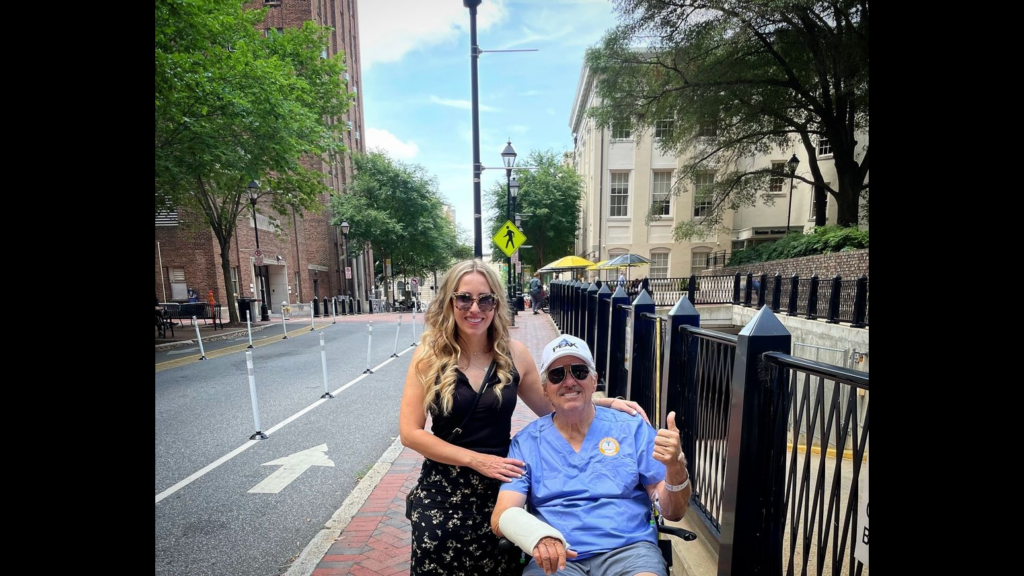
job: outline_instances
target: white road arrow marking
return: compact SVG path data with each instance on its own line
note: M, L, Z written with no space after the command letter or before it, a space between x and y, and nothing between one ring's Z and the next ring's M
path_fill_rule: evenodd
M247 492L252 493L278 493L297 478L311 466L335 466L334 462L325 455L328 448L326 444L321 445L280 458L263 464L265 466L282 466Z

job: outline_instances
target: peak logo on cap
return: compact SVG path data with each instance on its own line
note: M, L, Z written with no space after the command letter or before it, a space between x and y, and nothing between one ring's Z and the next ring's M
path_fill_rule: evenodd
M566 348L569 347L578 349L578 347L575 343L571 342L567 339L563 338L561 341L552 348L552 352L555 352L562 348Z

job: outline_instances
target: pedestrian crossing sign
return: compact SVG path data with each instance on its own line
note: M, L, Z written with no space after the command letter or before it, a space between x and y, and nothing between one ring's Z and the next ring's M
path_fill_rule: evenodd
M492 239L496 246L509 257L525 243L526 237L510 219L502 225L497 233Z

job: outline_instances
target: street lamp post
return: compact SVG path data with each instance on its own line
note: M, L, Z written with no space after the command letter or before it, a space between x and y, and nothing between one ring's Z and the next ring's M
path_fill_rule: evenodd
M253 180L248 184L247 188L252 209L254 225L256 248L258 253L260 250L256 212L256 207L260 186L259 181ZM261 321L269 321L270 319L266 302L267 294L266 286L263 280L262 263L256 267L257 277L261 293Z
M344 283L346 296L351 297L352 293L349 286L349 274L350 264L347 244L347 240L350 229L350 224L346 221L341 222L341 230L343 235L344 261L346 270L345 271Z
M479 127L478 68L479 49L477 42L477 28L476 23L477 9L483 0L463 0L464 6L468 8L470 13L471 55L472 112L473 167L474 201L474 258L482 258L482 218L481 195L481 178L482 168L480 160Z
M519 184L517 179L514 175L509 182L509 186L512 202L512 209L511 213L514 219L514 223L518 229L520 226L520 219L516 216L517 204L517 199L519 188ZM510 264L510 270L512 270L513 284L513 298L517 297L519 287L521 282L518 278L517 274ZM515 301L512 307L513 318L518 312ZM521 246L516 248L516 260L521 263L520 256L517 254Z
M789 205L787 213L787 222L786 235L788 235L790 230L790 222L793 193L793 185L795 173L799 164L799 160L794 153L791 158L787 163L788 171L791 178L791 183L789 195Z
M506 172L507 180L507 200L506 204L507 212L507 220L511 222L513 218L512 205L512 173L515 163L517 155L509 139L506 146L501 153ZM512 270L512 258L510 254L508 258L507 283L507 287L509 298L510 309L512 310L512 324L514 327L514 312ZM516 194L518 191L518 182L516 182Z

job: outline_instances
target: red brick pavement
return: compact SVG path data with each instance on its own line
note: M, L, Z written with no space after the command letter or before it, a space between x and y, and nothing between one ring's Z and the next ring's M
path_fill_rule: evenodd
M423 457L406 447L371 493L363 505L332 545L312 573L313 576L330 576L343 575L372 576L409 575L411 544L411 526L404 516L406 496L417 480ZM542 346L557 336L558 332L547 314L532 315L529 311L518 314L516 321L517 327L512 329L512 337L525 344L539 365ZM520 401L513 415L511 432L516 433L536 417L528 407Z

